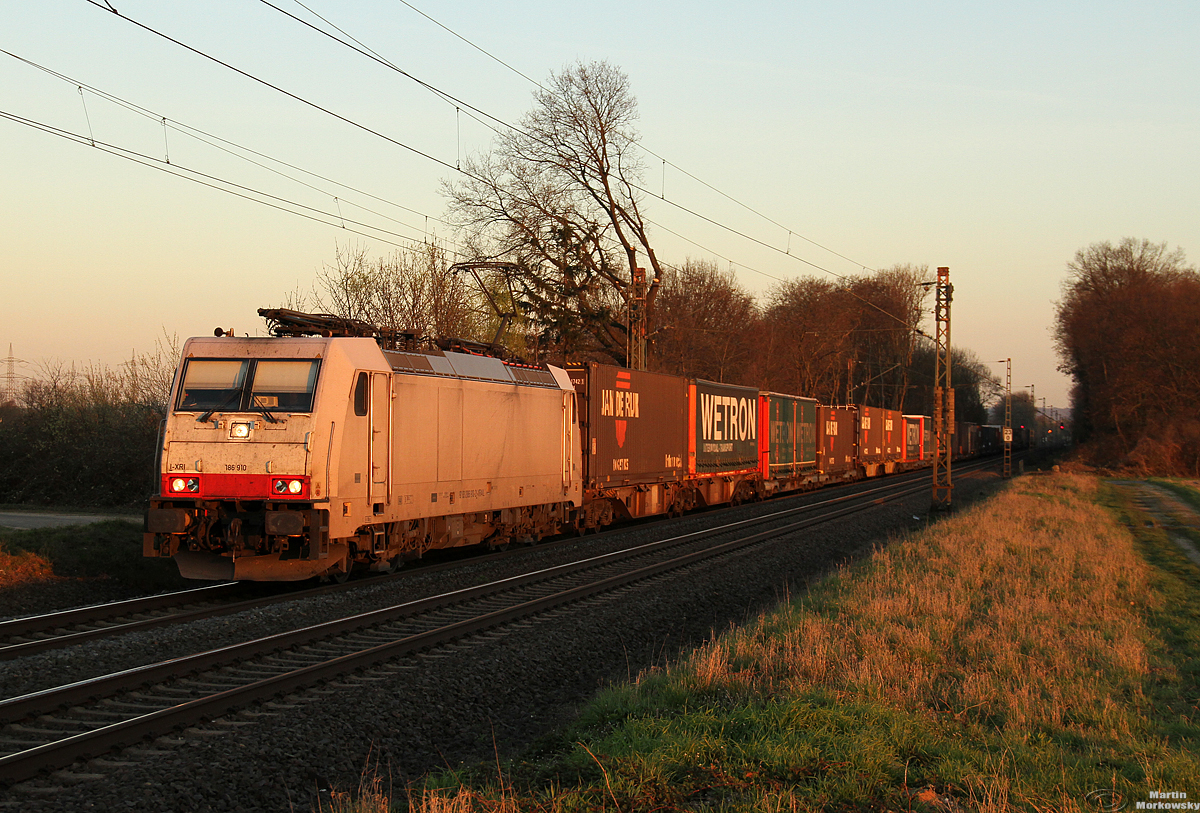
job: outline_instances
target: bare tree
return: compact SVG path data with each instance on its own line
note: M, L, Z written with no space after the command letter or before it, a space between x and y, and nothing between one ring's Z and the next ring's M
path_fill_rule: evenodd
M372 259L364 247L337 247L334 264L325 266L319 273L312 299L319 309L338 316L365 321L382 329L412 331L427 337L452 337L481 340L490 321L490 314L473 281L453 273L442 248L434 244L423 245L397 251L386 257Z
M767 329L763 345L770 348L765 380L771 388L811 395L829 403L858 403L902 409L908 396L917 334L914 329L921 323L927 293L922 285L928 278L926 267L899 265L851 281L833 282L818 278L801 278L781 283L769 292L763 318Z
M658 298L658 328L654 337L655 367L673 374L747 385L757 385L757 338L760 319L753 295L739 285L733 273L721 271L714 262L688 259L681 267L667 267Z
M1118 246L1104 241L1079 250L1070 265L1056 313L1055 341L1063 370L1075 380L1072 396L1076 438L1094 438L1103 445L1106 436L1114 440L1113 456L1137 453L1149 468L1200 474L1200 423L1195 414L1200 399L1200 317L1200 274L1187 264L1182 250L1169 251L1167 245L1126 237Z
M647 321L652 324L662 269L652 247L641 208L642 166L636 150L638 107L625 73L606 62L576 63L551 76L546 88L535 93L534 106L513 129L501 132L491 153L466 160L461 179L444 184L453 217L467 232L479 259L505 259L525 270L516 280L531 317L570 351L586 351L588 342L622 363L628 355L625 311L634 295L632 288L636 268L648 267L650 283L646 298Z
M910 382L910 372L917 336L916 330L922 322L930 290L922 285L930 281L928 266L898 265L855 280L848 285L857 311L856 327L853 335L854 371L852 386L856 402L902 410Z
M781 283L768 292L764 315L768 365L763 386L773 390L814 397L827 404L840 404L846 401L845 378L852 347L851 337L856 325L855 313L846 290L834 283L813 277L803 277Z

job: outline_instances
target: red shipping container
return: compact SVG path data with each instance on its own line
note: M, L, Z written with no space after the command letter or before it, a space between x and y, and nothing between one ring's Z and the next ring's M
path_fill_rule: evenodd
M593 363L566 368L578 397L584 467L584 482L589 488L683 480L687 447L687 380L678 377Z
M895 461L902 458L902 419L899 412L882 408L862 406L858 408L860 433L859 442L860 459L864 463L870 464Z
M836 407L818 406L818 468L824 474L839 474L854 470L857 464L857 409L853 407Z

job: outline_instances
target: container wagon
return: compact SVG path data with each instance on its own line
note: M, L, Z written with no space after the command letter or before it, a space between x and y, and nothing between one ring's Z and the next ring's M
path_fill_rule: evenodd
M759 393L757 389L729 385L694 378L688 385L689 411L688 446L688 486L697 505L736 503L761 496L762 486L758 433L759 415Z
M585 498L581 528L592 529L620 520L680 512L692 506L684 485L689 433L687 380L675 376L627 369L593 362L565 368L578 398Z
M925 464L929 459L926 453L925 441L928 421L925 416L915 415L902 415L904 430L902 466L905 470L917 468Z
M902 419L899 412L876 407L860 406L858 410L859 434L859 461L862 474L867 477L873 477L894 472L903 455L902 442Z

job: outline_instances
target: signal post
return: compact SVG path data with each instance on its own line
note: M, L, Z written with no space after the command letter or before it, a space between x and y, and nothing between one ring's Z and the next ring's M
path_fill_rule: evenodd
M1012 473L1011 469L1013 432L1012 427L1011 358L996 362L1006 364L1005 415L1003 430L1003 477L1010 478Z

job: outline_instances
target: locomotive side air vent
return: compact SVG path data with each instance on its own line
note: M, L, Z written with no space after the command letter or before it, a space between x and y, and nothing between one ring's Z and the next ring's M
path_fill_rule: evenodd
M427 356L402 353L388 353L387 356L393 369L413 372L430 373L434 373L434 369Z

